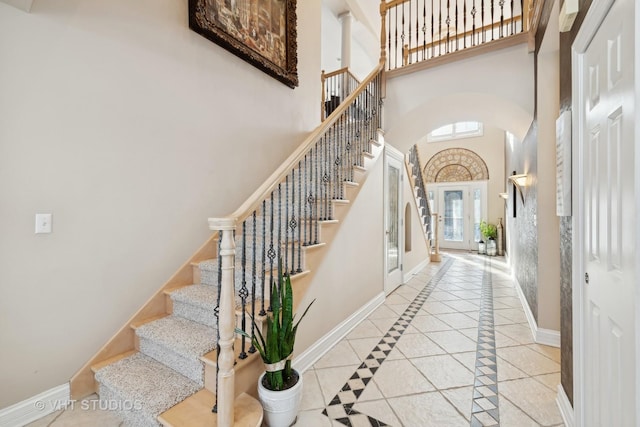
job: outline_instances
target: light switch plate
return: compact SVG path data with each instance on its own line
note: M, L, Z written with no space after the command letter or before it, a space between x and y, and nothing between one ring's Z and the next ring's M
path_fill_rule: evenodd
M52 233L52 214L48 213L43 214L36 214L35 219L35 233L37 234Z

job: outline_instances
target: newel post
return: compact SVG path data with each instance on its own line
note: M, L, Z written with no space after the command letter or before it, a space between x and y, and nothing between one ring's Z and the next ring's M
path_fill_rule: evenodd
M219 342L218 367L217 408L218 426L225 427L230 427L234 425L234 374L234 354L233 345L235 338L234 270L235 262L235 250L234 231L236 227L236 220L232 218L209 218L209 229L219 232L221 269L220 302L218 316Z
M387 9L386 0L381 0L380 6L381 22L381 31L380 40L381 46L380 44L381 50L381 61L386 64L387 53L386 50L386 31L387 33L386 24L386 19Z

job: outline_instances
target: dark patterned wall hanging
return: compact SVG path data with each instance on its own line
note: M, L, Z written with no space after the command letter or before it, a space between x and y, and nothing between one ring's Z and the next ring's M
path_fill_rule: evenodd
M226 49L292 88L298 87L297 54L296 0L189 0L189 28Z

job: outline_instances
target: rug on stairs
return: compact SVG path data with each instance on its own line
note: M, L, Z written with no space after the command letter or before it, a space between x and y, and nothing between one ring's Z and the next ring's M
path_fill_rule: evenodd
M199 390L201 386L167 366L139 352L131 356L100 369L96 374L96 379L99 383L99 395L101 400L108 404L117 405L113 409L118 411L125 418L125 425L133 427L159 426L157 416Z

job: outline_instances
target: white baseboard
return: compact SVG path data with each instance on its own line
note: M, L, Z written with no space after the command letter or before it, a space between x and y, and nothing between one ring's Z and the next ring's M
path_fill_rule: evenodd
M20 427L37 420L51 413L64 408L69 401L70 397L70 389L69 382L41 393L37 395L0 410L0 426Z
M535 336L535 341L540 344L560 348L561 344L560 339L560 332L556 330L552 330L543 328L537 328Z
M301 354L294 358L292 363L294 367L298 372L302 373L311 367L336 344L343 338L363 320L385 301L385 295L382 291L349 317L326 334Z
M532 333L533 338L535 342L544 345L560 348L560 332L556 330L552 330L543 328L539 328L520 285L520 284L514 276L515 287Z
M556 398L556 402L559 408L560 413L563 419L564 423L566 427L573 427L575 423L574 422L574 410L566 394L564 389L560 383L558 386L558 393Z
M407 283L414 275L418 273L426 267L430 262L430 257L431 256L427 255L427 258L420 263L415 267L408 272L407 273L403 273L403 283Z

